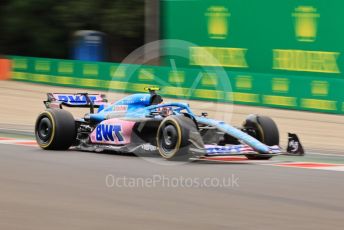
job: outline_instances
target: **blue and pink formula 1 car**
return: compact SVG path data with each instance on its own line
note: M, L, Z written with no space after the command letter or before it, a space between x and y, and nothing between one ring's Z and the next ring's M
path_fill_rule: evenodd
M44 103L47 109L38 116L35 127L35 134L37 142L41 148L48 150L66 150L72 147L77 150L97 152L107 150L124 153L132 153L143 156L147 154L159 154L167 160L177 160L200 159L219 156L229 156L244 155L249 159L268 159L274 156L283 154L304 155L304 150L296 134L289 134L289 140L287 150L283 151L279 145L279 131L274 121L270 117L255 115L249 115L240 129L224 122L208 118L206 113L199 115L194 114L186 103L162 103L162 97L155 92L159 89L152 87L145 89L150 92L130 95L112 104L107 103L105 95L81 93L77 94L47 93L48 99ZM87 107L91 110L81 119L75 119L70 112L62 109L63 106L74 107ZM93 111L98 108L97 113Z

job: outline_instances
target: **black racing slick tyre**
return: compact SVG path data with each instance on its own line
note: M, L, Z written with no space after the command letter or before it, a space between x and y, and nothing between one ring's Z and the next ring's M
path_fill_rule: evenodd
M75 142L76 136L76 128L75 121L71 113L65 110L59 109L48 109L39 115L36 121L35 128L35 134L38 145L43 149L50 150L67 150Z
M265 116L253 115L249 115L245 121L243 127L247 129L252 129L256 132L255 133L254 137L261 142L269 146L278 145L279 145L279 131L277 126L275 122L269 117ZM263 153L259 155L247 155L245 156L249 159L258 160L266 160L271 158L271 156L266 156L265 157Z
M157 134L157 142L158 150L160 154L164 159L178 161L187 161L190 157L189 149L191 144L189 141L190 133L193 132L198 132L195 122L191 119L182 115L177 115L173 116L169 116L164 119L161 123L158 129Z

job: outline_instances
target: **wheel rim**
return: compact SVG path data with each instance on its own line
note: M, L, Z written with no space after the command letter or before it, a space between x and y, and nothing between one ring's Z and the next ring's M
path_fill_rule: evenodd
M41 119L38 126L37 134L40 140L44 141L42 142L47 142L50 138L52 134L52 124L49 118L45 117Z
M166 152L170 152L174 150L177 144L178 136L178 132L176 128L172 125L170 124L166 126L165 126L163 130L162 131L161 141L161 145L164 151Z

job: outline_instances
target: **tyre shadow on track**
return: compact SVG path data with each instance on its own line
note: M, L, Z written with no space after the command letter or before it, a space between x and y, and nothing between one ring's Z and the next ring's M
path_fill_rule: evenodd
M249 160L245 157L241 157L239 158L235 158L228 160L204 160L206 159L200 160L195 160L195 159L183 161L186 163L199 164L212 164L210 165L219 164L233 164L231 165L240 164L254 164L265 163L265 164L270 162L273 163L273 161L265 160L254 160L256 161ZM123 152L116 152L108 150L105 150L100 152L84 151L80 151L82 152L94 154L98 154L112 156L121 156L126 157L139 158L141 157L146 158L161 159L161 161L168 161L164 159L158 154L156 153L146 153L142 154Z

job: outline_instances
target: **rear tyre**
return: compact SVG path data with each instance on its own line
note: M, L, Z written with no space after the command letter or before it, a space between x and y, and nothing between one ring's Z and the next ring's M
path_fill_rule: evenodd
M195 122L189 118L182 115L178 115L176 116L169 116L164 119L161 123L158 129L157 134L157 144L160 155L165 159L169 160L180 161L187 161L190 157L189 148L191 144L189 142L190 132L198 132Z
M253 115L249 115L245 121L243 126L247 129L253 129L255 134L254 137L258 139L261 142L269 146L278 145L279 145L279 132L278 128L276 124L270 117L264 116ZM264 152L259 155L247 155L245 156L249 159L256 160L266 160L271 158L271 156L264 156Z
M75 142L76 138L76 128L75 121L71 113L67 111L60 109L48 109L39 115L36 121L35 128L35 134L38 145L42 148L48 150L67 150Z

